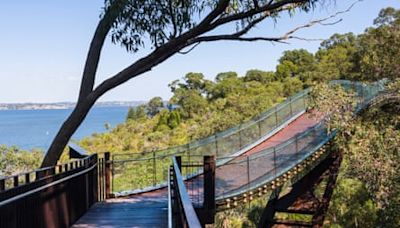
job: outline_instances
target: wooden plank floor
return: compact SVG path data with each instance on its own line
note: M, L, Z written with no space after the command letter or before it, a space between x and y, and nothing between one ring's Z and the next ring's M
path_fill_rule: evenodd
M167 227L168 213L168 202L163 190L162 194L144 194L133 196L129 198L115 199L109 200L95 204L91 209L72 226L74 228L91 228L98 227L102 228L123 227L144 227L148 228L155 227Z

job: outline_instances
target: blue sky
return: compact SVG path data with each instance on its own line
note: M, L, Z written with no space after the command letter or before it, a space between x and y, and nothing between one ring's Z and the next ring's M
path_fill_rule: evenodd
M80 0L57 1L51 0L10 0L0 2L0 103L25 102L48 102L73 101L77 98L82 70L91 37L99 19L103 0L84 1ZM152 70L111 91L100 99L104 101L117 100L147 100L155 96L160 96L166 99L171 95L168 86L171 81L181 78L188 72L203 72L207 78L213 78L217 73L227 71L235 71L242 75L250 69L274 70L278 60L284 50L304 48L312 52L317 50L320 42L298 41L294 40L287 44L282 44L261 42L255 43L221 42L202 44L189 54L185 55L176 55ZM390 6L400 9L400 0L364 0L356 5L349 13L341 16L342 22L332 26L317 26L298 32L299 36L310 38L327 38L334 33L343 33L348 32L361 33L366 27L371 26L380 9ZM280 35L297 26L306 23L311 20L325 17L337 11L346 9L355 0L336 0L323 7L318 7L313 12L296 14L293 18L283 14L275 25L271 20L258 26L252 34L259 34ZM137 55L126 53L124 49L111 43L108 38L102 56L97 80L97 84L127 66L140 56L151 49L146 49Z

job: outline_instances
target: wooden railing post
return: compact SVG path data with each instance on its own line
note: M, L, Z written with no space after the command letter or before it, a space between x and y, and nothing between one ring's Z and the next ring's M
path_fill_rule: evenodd
M204 162L203 166L204 172L204 199L202 211L204 213L200 213L199 217L203 226L206 224L213 224L214 222L215 213L216 209L215 196L215 169L216 167L215 156L204 156Z
M90 207L90 181L89 179L90 173L86 173L84 174L84 178L85 196L85 211L87 211ZM85 164L85 168L86 170L89 166L90 168L90 161L88 158L87 161ZM71 170L73 169L72 164L71 162L70 165Z
M30 173L26 173L25 176L25 184L31 183L30 182Z
M13 181L13 187L18 187L19 185L19 176L17 175L18 176L14 176Z
M110 152L106 152L104 155L105 171L105 188L106 198L111 198L111 167Z
M93 158L94 159L94 163L96 166L96 168L91 171L92 179L93 179L92 184L92 204L99 201L99 187L98 182L99 184L98 173L99 161L98 156L96 153Z
M5 179L1 179L0 182L0 192L5 190Z

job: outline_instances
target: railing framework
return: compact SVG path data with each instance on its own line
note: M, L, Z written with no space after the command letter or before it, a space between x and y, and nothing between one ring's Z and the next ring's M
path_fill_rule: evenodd
M225 210L247 202L257 197L262 196L283 185L292 186L305 175L322 160L328 154L323 146L327 143L335 136L336 132L328 132L326 125L326 119L322 119L318 124L313 127L274 147L268 148L250 155L245 155L238 157L230 157L231 160L227 163L217 166L216 171L216 196L217 210ZM367 85L362 83L345 81L333 81L332 84L339 84L346 90L351 90L355 92L357 104L354 108L354 112L358 112L366 107L378 97L384 89L384 81L374 83Z
M88 155L81 154L82 150L77 151L78 146L70 146L70 158L78 158L70 162L28 172L12 176L0 178L0 228L39 227L45 227L60 228L69 227L73 224L95 203L103 200L110 196L109 183L111 174L109 164L109 153Z
M201 162L202 156L211 155L218 157L237 156L245 152L253 146L271 136L295 119L300 115L305 112L308 105L308 95L310 90L307 89L291 97L253 119L237 126L203 139L193 141L187 144L156 151L150 151L138 153L120 154L114 154L111 159L112 173L112 182L111 191L117 195L123 195L142 192L166 186L167 180L166 174L169 167L171 156L181 156L183 161L188 163ZM193 175L196 173L185 173L185 178ZM219 159L219 163L225 163L226 161ZM129 176L129 181L125 178ZM141 173L141 175L136 174Z

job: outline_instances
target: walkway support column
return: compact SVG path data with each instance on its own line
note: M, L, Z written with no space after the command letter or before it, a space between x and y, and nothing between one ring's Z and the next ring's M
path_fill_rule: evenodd
M275 225L279 225L279 227L313 227L317 228L322 227L325 215L327 211L332 194L336 183L337 177L342 159L342 153L337 150L332 150L332 146L328 146L329 153L325 159L294 184L292 186L290 192L281 197L277 196L269 201L266 206L260 219L258 227L272 227ZM277 212L289 214L308 215L312 215L312 221L290 220L281 220L274 217ZM314 191L323 180L327 181L322 198L317 196Z
M106 199L111 198L112 198L111 189L111 167L110 152L106 152L104 153L105 171L105 187Z

